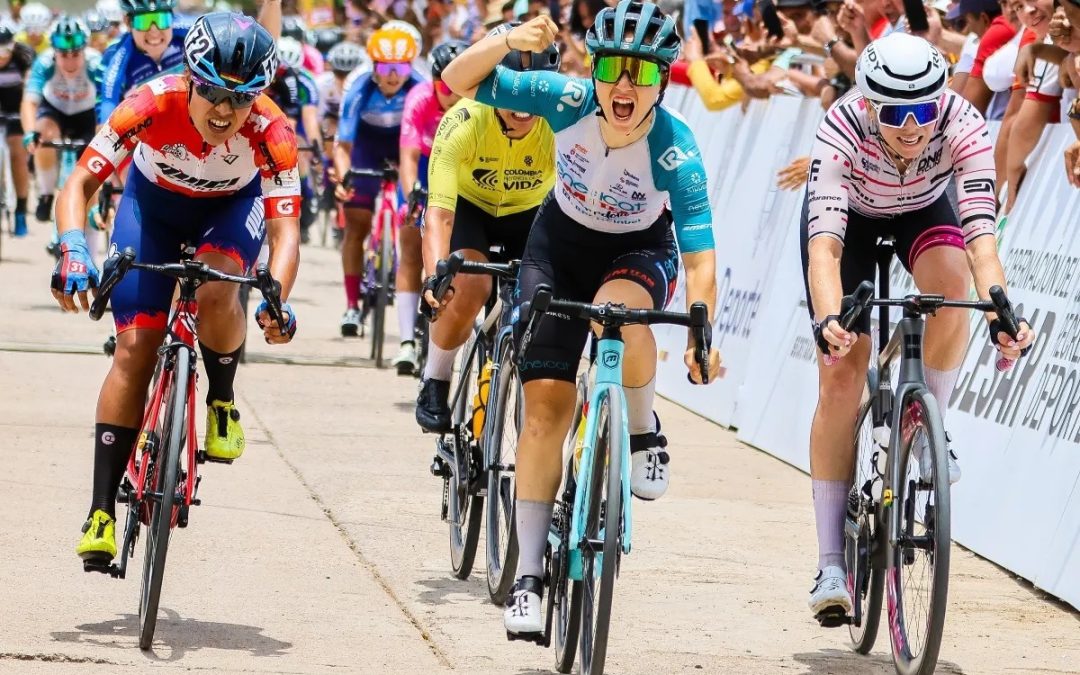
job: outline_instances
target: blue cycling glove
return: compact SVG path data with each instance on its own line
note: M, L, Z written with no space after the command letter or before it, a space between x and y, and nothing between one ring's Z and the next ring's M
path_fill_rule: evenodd
M281 308L283 315L287 315L285 334L291 339L296 333L297 324L295 314L291 307L288 303L282 303ZM260 315L264 312L269 313L268 303L264 300L255 308L255 318L261 329L266 327L260 319ZM273 323L272 317L269 322Z
M79 230L72 230L64 233L60 239L60 246L61 256L54 269L52 277L51 287L66 295L73 295L77 292L85 292L98 286L99 277L98 272L91 258L83 231Z

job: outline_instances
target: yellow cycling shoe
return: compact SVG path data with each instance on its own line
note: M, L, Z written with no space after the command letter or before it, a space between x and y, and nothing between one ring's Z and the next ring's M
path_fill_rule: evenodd
M103 562L111 561L115 557L117 550L115 539L115 518L98 508L85 523L82 529L84 534L75 551L82 559Z
M239 422L240 415L233 402L226 402L215 400L207 407L207 423L204 447L208 459L212 461L230 462L240 457L244 452L246 444L243 430Z

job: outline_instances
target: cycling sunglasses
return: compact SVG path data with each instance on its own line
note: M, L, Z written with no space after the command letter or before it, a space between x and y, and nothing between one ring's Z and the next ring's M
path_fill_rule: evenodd
M403 78L408 77L411 72L411 65L407 63L387 63L381 62L375 64L375 73L381 77L388 77L393 74L397 74Z
M171 27L173 20L173 15L171 11L158 11L135 14L130 17L132 29L138 31L149 31L155 24L159 30L165 30Z
M908 104L872 104L878 116L878 123L882 126L893 128L902 128L909 117L914 117L916 123L922 127L936 122L940 115L940 106L937 100L924 102Z
M252 105L261 92L238 92L204 82L204 81L193 78L193 84L195 93L215 106L226 100L234 108L246 108Z
M56 35L52 36L50 43L54 50L61 52L74 52L83 49L87 44L86 36L81 34L73 34L71 35Z
M595 58L593 64L593 76L597 81L612 84L617 83L621 78L624 72L628 74L632 83L637 86L654 86L662 83L664 71L660 64L652 61L629 55L603 55Z

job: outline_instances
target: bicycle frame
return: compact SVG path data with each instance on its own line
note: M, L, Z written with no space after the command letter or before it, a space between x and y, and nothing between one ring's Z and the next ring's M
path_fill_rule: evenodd
M595 383L590 394L582 454L580 459L570 529L569 578L579 582L583 579L582 560L583 527L587 520L591 494L593 455L597 450L600 434L598 413L604 401L608 400L621 406L624 420L626 417L626 405L622 390L622 364L624 353L624 345L619 328L605 328L597 346ZM622 495L622 524L623 528L622 549L624 554L629 554L631 547L632 520L631 509L630 474L631 468L629 431L625 424L620 431L622 435L621 489ZM551 543L556 549L560 543L556 540Z
M383 180L380 187L380 192L376 200L370 238L370 247L366 253L378 255L384 244L384 237L389 236L389 244L392 248L392 272L397 266L397 254L396 249L397 231L400 224L397 205L397 185L389 180ZM365 282L375 283L375 280L365 279Z

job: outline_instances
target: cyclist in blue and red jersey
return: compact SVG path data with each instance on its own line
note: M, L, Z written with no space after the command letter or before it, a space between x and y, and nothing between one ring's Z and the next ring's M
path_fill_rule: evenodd
M59 197L58 212L62 257L52 275L53 296L67 312L88 308L87 291L96 284L97 272L88 252L83 231L89 198L129 155L134 161L117 212L113 238L115 248L133 247L141 263L176 263L185 241L196 247L195 259L230 274L244 274L257 259L264 237L269 245L269 268L286 302L293 285L299 260L297 148L293 129L281 110L262 94L276 71L277 59L272 36L248 16L218 11L196 20L185 44L187 73L157 78L139 88L119 105L95 136ZM116 287L111 301L117 332L116 354L99 396L96 417L93 498L77 551L79 557L105 562L115 556L115 500L138 429L158 350L164 338L175 284L169 278L138 270L128 274ZM205 284L197 290L200 347L206 372L207 425L203 448L211 459L231 462L244 452L245 442L232 387L246 324L234 284ZM255 311L268 343L288 343L296 327L294 312L283 304L285 334L268 318L265 303Z
M399 143L405 99L409 91L422 81L412 70L411 63L418 51L415 39L408 32L398 29L381 28L369 37L367 51L374 65L373 71L358 77L347 91L343 100L334 151L334 163L339 182L335 190L336 197L344 203L346 224L341 248L347 308L341 322L342 336L358 336L360 319L359 304L364 256L364 242L370 230L376 197L380 189L380 180L367 178L344 180L350 168L381 169L387 160L397 164L399 157Z

